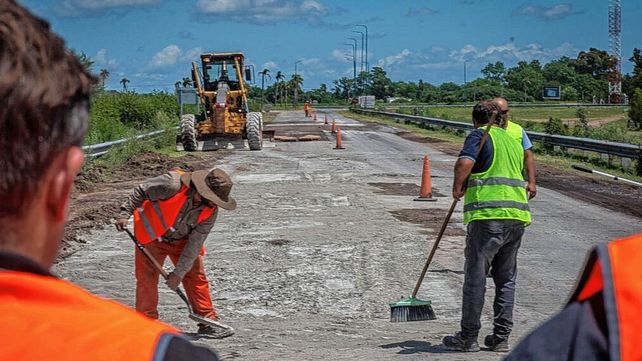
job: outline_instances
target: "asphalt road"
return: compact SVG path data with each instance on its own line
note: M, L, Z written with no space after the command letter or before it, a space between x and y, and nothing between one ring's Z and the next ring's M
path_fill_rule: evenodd
M222 212L207 242L206 266L216 304L224 320L238 330L235 336L220 340L198 339L179 299L161 285L160 310L162 319L186 331L199 342L215 348L223 359L278 360L498 360L503 355L487 351L471 354L447 353L439 346L442 337L458 330L461 300L464 230L459 204L418 296L432 301L438 320L390 324L388 303L409 296L451 200L449 196L455 158L433 149L430 144L412 142L397 136L392 128L361 124L330 112L342 128L344 150L334 150L334 137L326 130L327 141L278 143L259 152L235 151L216 164L230 173L235 183L232 193L240 206L233 212ZM519 275L513 343L560 308L570 292L588 249L597 243L642 231L639 219L580 202L550 190L539 188L538 196L531 203L534 223L526 230L519 256ZM133 249L127 237L110 229L94 231L86 248L58 264L55 272L99 294L133 305ZM313 132L324 124L322 115L316 122L303 118L303 112L281 112L271 127L280 131ZM436 202L414 202L422 168L422 156L429 154ZM490 278L480 340L492 329L492 283Z

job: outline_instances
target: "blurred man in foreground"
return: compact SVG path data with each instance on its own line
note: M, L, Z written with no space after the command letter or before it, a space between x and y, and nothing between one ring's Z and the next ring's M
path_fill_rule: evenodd
M193 346L173 327L147 318L116 302L100 298L51 274L50 269L56 258L63 234L74 180L84 161L81 145L88 126L90 92L95 80L65 47L62 39L50 31L48 23L32 15L13 0L2 0L0 5L0 98L3 104L0 111L0 310L2 324L0 331L0 360L217 360L216 354L207 349Z

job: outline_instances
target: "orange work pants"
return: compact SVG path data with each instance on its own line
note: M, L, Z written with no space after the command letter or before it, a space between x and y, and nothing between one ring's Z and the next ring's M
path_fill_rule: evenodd
M158 319L159 315L157 310L158 298L158 288L159 272L140 250L135 249L136 302L136 310L141 313L153 319ZM195 261L192 268L188 271L182 281L186 294L194 313L207 318L218 319L218 315L213 306L210 294L208 281L205 274L202 255L199 255ZM168 255L175 266L188 240L181 240L173 244L155 241L148 243L145 247L154 258L162 265Z

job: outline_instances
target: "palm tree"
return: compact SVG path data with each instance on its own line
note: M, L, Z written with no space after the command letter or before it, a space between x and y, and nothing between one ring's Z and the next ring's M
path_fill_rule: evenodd
M261 85L262 93L261 91L262 97L262 106L264 102L265 104L265 92L264 88L265 82L265 77L271 78L270 73L269 75L270 70L266 68L265 68L260 72L259 73L262 79ZM275 101L276 103L276 98Z
M294 105L298 104L298 92L301 88L301 86L303 82L303 78L298 74L293 74L290 81L290 85L294 90Z
M265 68L260 72L259 73L262 78L262 88L261 86L262 92L264 89L265 77L271 78L270 74L270 70L266 68Z
M127 85L130 81L130 80L126 78L122 78L120 81L120 82L123 86L123 91L126 92L127 92Z
M187 87L192 85L192 79L189 78L189 77L185 77L182 79L182 83L183 87Z
M278 71L275 78L277 82L275 86L275 101L276 101L278 93L279 88L281 88L282 91L282 83L285 78L284 74L280 71ZM281 93L281 97L280 95L281 100L283 99L282 92Z
M108 77L109 77L110 73L107 69L101 69L99 74L100 80L101 78L101 82L103 89L105 86L105 82Z
M92 67L94 63L94 61L82 51L78 54L75 50L71 49L72 54L76 57L85 69L86 70L90 72Z

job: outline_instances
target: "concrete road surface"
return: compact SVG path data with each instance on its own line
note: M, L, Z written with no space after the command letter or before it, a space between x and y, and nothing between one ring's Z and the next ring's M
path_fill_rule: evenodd
M194 336L195 329L179 299L161 284L160 310L162 319L184 330L197 341L215 348L224 360L498 360L503 355L487 351L469 354L449 353L440 348L441 338L458 330L461 300L464 230L460 203L419 293L419 298L432 301L438 320L390 324L388 303L409 296L451 200L450 189L455 158L436 151L428 144L411 142L396 135L395 129L358 123L331 112L330 116L342 127L344 150L334 150L334 137L326 131L327 141L281 143L258 152L236 151L216 165L229 171L235 183L233 195L239 203L236 212L222 212L207 242L206 266L216 304L223 320L238 330L235 336L218 341ZM531 204L534 222L526 231L520 252L517 302L511 344L562 307L591 245L642 231L641 220L574 200L556 192L541 188ZM133 306L134 300L133 249L126 235L108 229L92 233L89 245L57 266L57 273L95 292ZM425 153L431 156L433 184L437 202L414 202ZM311 124L323 125L323 115L316 122L303 117L303 112L281 112L272 127L278 131L314 129ZM492 329L492 282L490 278L480 340Z

